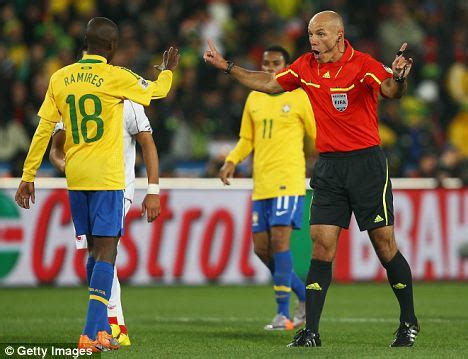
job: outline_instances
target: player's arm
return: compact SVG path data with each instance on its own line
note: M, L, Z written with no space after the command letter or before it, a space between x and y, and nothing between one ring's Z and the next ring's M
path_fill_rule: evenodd
M22 179L16 193L15 198L16 201L19 206L26 209L30 208L29 200L31 199L32 203L35 203L35 197L34 182L37 171L41 163L52 133L56 123L45 119L41 118L41 119L34 135L26 158L24 163Z
M147 174L148 182L148 192L145 197L142 204L142 210L141 215L144 216L146 212L148 222L152 222L159 216L160 212L159 183L159 171L158 173L159 162L157 150L151 132L140 132L134 136L141 147Z
M226 185L230 185L229 178L233 177L237 164L242 161L252 152L253 148L253 141L249 139L241 137L237 143L234 149L229 154L219 172L219 176L222 182Z
M49 155L49 160L55 168L63 174L65 173L65 158L64 147L66 135L64 130L57 130L52 137L52 141L50 150Z
M172 47L168 50L164 52L163 59L163 63L157 68L163 71L159 75L155 81L148 81L140 76L125 68L121 67L113 67L113 78L116 87L116 91L121 98L130 100L146 106L154 99L158 99L166 97L171 88L173 76L172 70L178 65L179 57L178 50Z
M229 154L220 170L219 175L222 182L226 185L231 185L229 180L234 174L235 168L237 164L245 159L252 151L254 147L254 130L253 119L251 115L250 106L254 100L253 93L250 93L245 104L241 121L240 138L235 147Z
M275 74L261 71L250 71L227 61L219 52L211 40L208 41L209 50L205 51L203 57L206 63L208 63L218 69L223 70L235 78L241 83L250 89L266 93L272 94L284 92L283 88L276 79Z
M56 124L60 120L60 115L55 102L52 83L54 74L49 83L48 89L46 93L44 101L38 113L40 120L34 135L26 158L23 167L23 172L22 179L16 193L15 198L18 205L23 208L29 209L29 199L35 204L35 199L34 180L38 169L41 163L49 141Z
M399 50L395 59L392 64L393 77L387 79L382 82L380 87L380 91L383 96L387 98L400 98L406 93L407 87L407 78L410 72L413 62L412 58L406 59L404 53L408 43L404 43Z

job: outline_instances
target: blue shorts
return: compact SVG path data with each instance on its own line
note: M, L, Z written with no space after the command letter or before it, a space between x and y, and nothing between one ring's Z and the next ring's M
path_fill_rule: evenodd
M96 191L83 191L69 190L69 197L70 205L76 236L89 235L108 237L118 237L123 235L124 231L123 227L124 223L124 194L123 190Z
M302 224L303 209L304 203L304 196L282 196L273 198L261 200L256 200L252 201L252 232L255 233L265 231L274 226L291 226L295 229L300 229Z

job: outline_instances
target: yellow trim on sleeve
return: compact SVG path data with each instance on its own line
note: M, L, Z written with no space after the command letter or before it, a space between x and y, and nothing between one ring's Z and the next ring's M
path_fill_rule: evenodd
M303 79L301 79L301 83L302 82L307 85L310 86L317 88L320 88L320 86L321 85L310 82L307 82Z
M107 306L108 305L108 301L106 299L96 295L90 295L89 299L92 300L96 300L101 302Z
M371 76L380 86L381 82L373 73L366 73L362 79L360 80L361 84L363 82L365 77L367 76Z
M274 290L277 291L287 292L291 292L291 288L286 286L273 286Z
M346 91L344 92L349 91L355 87L355 86L353 83L352 85L346 88L330 88L331 93L332 92L344 91Z
M293 71L294 70L289 69L288 70L277 74L275 77L276 78L278 78L287 74L290 73L296 77L297 78L299 78L298 74Z
M384 211L385 221L386 225L388 225L387 205L386 202L386 194L388 183L388 161L386 161L386 179L384 187L383 192L382 198Z

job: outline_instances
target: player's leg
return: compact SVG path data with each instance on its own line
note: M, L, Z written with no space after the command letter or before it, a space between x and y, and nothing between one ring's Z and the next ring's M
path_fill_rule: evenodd
M93 239L91 234L87 234L86 237L86 246L88 250L88 257L86 265L86 269L87 283L89 286L91 279L91 278L95 263L95 260L93 250Z
M117 276L117 269L115 265L114 269L114 273L111 292L111 296L110 296L107 309L108 319L111 326L113 336L117 339L120 334L120 329L118 323L118 318L120 303L120 296L121 294L120 283Z
M131 343L125 323L121 299L121 291L120 282L118 278L117 268L118 267L114 266L114 275L111 293L108 306L108 318L111 328L113 337L117 338L121 346L122 345L128 346L132 344ZM125 215L127 214L131 206L132 201L125 197Z
M107 315L107 305L110 297L114 273L115 258L117 253L117 245L120 234L123 233L123 191L90 191L88 195L90 226L90 230L93 236L93 254L96 261L94 267L90 282L89 289L90 296L89 298L87 318L83 334L90 338L95 338L105 348L115 349L118 348L118 343L111 335L111 331Z
M306 327L297 334L289 346L303 346L310 347L321 346L321 341L319 333L319 324L328 288L332 278L332 262L336 254L337 242L342 228L348 228L351 215L351 209L343 182L345 181L341 167L345 161L326 157L321 154L314 170L311 182L311 186L314 191L310 211L310 229L312 244L312 254L306 284Z
M290 273L287 284L281 284L281 268L285 266L280 260L279 266L272 247L269 219L273 201L272 199L265 199L263 200L254 200L252 203L252 227L254 246L254 251L263 263L269 268L272 273L274 282L275 297L278 307L277 313L271 322L265 325L264 329L269 330L276 330L293 329L293 324L289 318ZM287 306L285 295L279 292L280 288L283 292L287 285Z
M357 178L352 184L353 188L349 192L357 221L361 230L367 230L376 253L387 272L388 281L400 305L400 326L392 346L412 346L419 331L419 328L414 310L411 270L406 260L398 250L394 234L393 224L394 220L392 186L388 174L388 165L383 151L379 148L368 154L365 159L353 165L353 170L358 172L361 176L365 176L366 181L360 180L357 175L353 176Z
M282 196L274 199L270 218L271 230L270 228L272 246L274 257L275 269L282 257L283 262L283 266L289 267L289 259L291 268L289 272L290 280L290 287L297 296L298 301L295 309L293 323L295 328L305 323L305 286L302 280L296 274L293 269L292 260L292 256L290 250L290 244L292 229L297 230L302 227L304 196ZM289 301L291 298L285 297Z

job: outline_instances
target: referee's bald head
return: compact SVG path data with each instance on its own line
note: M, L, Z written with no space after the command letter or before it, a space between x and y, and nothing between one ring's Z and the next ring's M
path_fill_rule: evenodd
M329 10L325 11L323 11L318 13L314 15L310 21L311 25L313 23L323 23L335 28L337 32L340 31L344 31L344 28L343 19L341 15L333 11Z
M110 61L116 49L119 34L117 25L110 19L103 17L94 17L88 23L86 29L86 49L89 54L97 54L102 55Z

